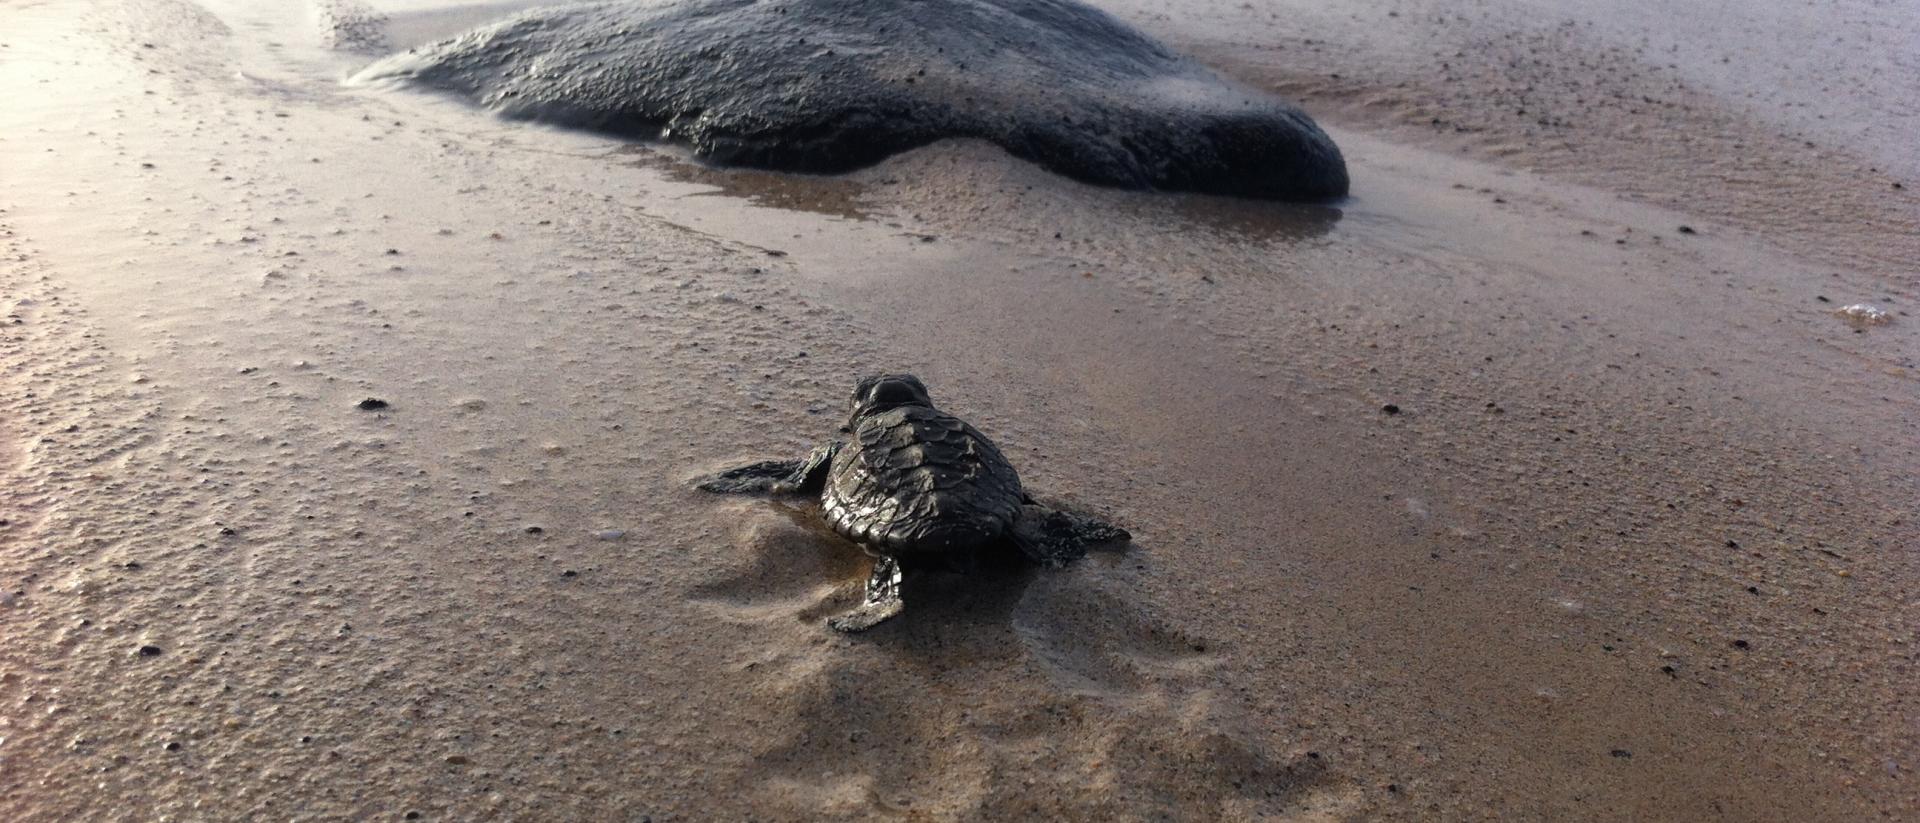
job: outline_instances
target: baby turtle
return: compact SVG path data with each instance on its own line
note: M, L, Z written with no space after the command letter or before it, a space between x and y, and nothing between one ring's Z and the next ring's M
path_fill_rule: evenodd
M842 632L863 631L901 612L901 563L967 567L979 551L1008 543L1041 566L1058 567L1081 556L1093 545L1131 539L1124 529L1081 515L1041 505L1026 494L1014 469L991 440L966 422L937 409L919 378L903 374L862 378L852 394L846 441L831 440L800 461L764 461L731 469L699 482L698 488L717 493L777 493L818 496L826 523L875 557L862 605L827 622Z

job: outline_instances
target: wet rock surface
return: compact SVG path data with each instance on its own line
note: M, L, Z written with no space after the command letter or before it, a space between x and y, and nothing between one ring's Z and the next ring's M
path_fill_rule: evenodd
M1232 83L1096 9L1064 0L913 0L692 0L662 3L610 3L535 10L377 63L358 75L364 81L394 81L462 96L505 116L687 144L705 161L815 173L847 171L944 138L982 138L1063 175L1098 184L1281 199L1321 199L1345 195L1349 180L1340 151L1305 113L1269 95Z

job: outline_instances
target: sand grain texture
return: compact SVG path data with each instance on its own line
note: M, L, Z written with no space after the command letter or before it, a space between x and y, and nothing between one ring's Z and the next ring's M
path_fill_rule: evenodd
M1357 97L1327 86L1323 119L1353 166L1356 196L1332 209L1136 193L1072 184L982 142L942 142L836 179L715 171L653 148L495 119L458 105L340 83L369 58L326 47L309 9L237 0L0 3L0 303L0 472L0 819L96 819L740 819L1901 819L1915 815L1914 559L1916 290L1897 235L1865 224L1913 206L1911 185L1858 221L1836 211L1832 254L1790 203L1742 215L1694 178L1598 174L1613 143L1581 143L1582 166L1502 161L1343 112ZM906 617L855 639L819 627L857 596L863 561L805 506L698 495L693 477L760 456L799 454L833 432L854 374L920 373L941 403L994 437L1031 487L1114 518L1136 541L1063 570L912 580ZM471 26L456 9L373 2L396 48ZM1855 330L1831 312L1854 301L1892 308L1890 324ZM1213 35L1120 8L1184 50ZM1762 168L1846 204L1827 163L1819 175Z

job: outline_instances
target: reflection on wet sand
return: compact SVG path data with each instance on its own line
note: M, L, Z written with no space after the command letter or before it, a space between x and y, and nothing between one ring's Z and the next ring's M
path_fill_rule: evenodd
M853 220L869 220L874 216L864 204L867 198L867 185L843 176L813 175L752 169L725 169L702 163L674 150L635 143L616 150L614 156L637 166L654 170L675 181L711 187L712 192L697 192L687 195L695 197L718 195L742 198L762 207L812 213Z
M615 156L662 173L673 180L712 188L712 192L696 192L685 196L732 196L766 208L805 212L853 220L874 220L880 217L875 210L878 189L901 184L898 170L888 167L857 175L824 175L715 167L670 148L636 144L615 149ZM1181 193L1139 193L1111 199L1109 216L1155 232L1204 232L1223 242L1254 244L1285 244L1317 239L1329 233L1342 217L1342 208L1327 205L1289 203Z
M338 83L365 58L318 49L304 8L251 0L1 3L0 286L20 320L0 341L0 433L15 451L0 498L0 819L40 822L130 812L153 818L698 819L1639 819L1844 820L1913 817L1910 660L1913 468L1913 289L1875 273L1784 253L1763 236L1490 162L1344 130L1363 187L1336 214L1075 185L984 143L937 143L841 178L726 176L638 163L625 144ZM926 374L1047 493L1111 509L1137 542L1056 573L929 574L908 582L917 608L867 637L838 637L817 624L856 597L865 561L807 510L694 493L690 477L763 455L800 455L831 432L850 376L906 368ZM1859 302L1888 309L1890 322L1850 329L1832 311ZM1755 220L1828 207L1774 198ZM1248 31L1275 42L1307 16Z

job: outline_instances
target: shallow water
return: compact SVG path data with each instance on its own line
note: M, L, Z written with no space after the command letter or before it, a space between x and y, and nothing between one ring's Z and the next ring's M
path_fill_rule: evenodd
M1910 281L1796 253L1792 231L1762 234L1538 173L1334 126L1359 183L1335 212L1072 185L982 143L942 143L843 178L724 173L606 139L496 121L463 107L336 83L368 58L320 49L310 18L266 3L0 4L0 85L21 102L0 114L1 284L21 318L0 349L7 482L1 531L0 808L8 819L315 816L767 818L1434 819L1843 819L1912 813L1911 663L1915 344ZM1003 446L1031 487L1109 513L1138 539L1060 572L917 579L908 618L853 639L818 626L855 597L865 567L803 507L699 496L689 480L742 459L801 453L833 429L853 374L909 369ZM1863 300L1894 310L1892 323L1854 332L1832 310Z

